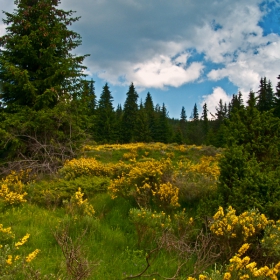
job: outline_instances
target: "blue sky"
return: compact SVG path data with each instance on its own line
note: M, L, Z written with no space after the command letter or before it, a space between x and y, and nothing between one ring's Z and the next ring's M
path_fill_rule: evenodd
M269 1L247 0L212 0L173 0L61 0L62 9L77 11L76 15L82 18L70 27L82 35L83 44L75 50L77 54L91 54L84 62L88 69L89 79L93 77L98 97L107 81L114 99L114 105L124 103L129 85L133 82L140 97L144 102L147 92L151 93L154 103L166 104L170 117L179 118L182 106L186 108L188 118L196 102L200 108L205 101L210 111L214 112L219 100L229 101L232 95L242 91L245 101L250 89L257 91L260 78L265 76L272 81L274 87L277 82L277 77L280 73L280 0ZM11 12L14 7L12 1L0 0L0 5L3 10ZM4 34L5 26L0 23L0 35Z

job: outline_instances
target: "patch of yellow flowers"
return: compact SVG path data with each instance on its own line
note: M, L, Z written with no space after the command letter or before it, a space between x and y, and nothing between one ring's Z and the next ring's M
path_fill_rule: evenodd
M26 186L22 181L24 178L25 180L28 178L30 170L26 170L28 171L21 171L17 173L13 170L9 175L2 179L2 182L0 182L0 199L3 199L6 204L11 205L18 205L27 201L26 200L25 198L27 194L24 190Z
M12 277L13 273L15 273L17 269L21 269L19 265L22 261L23 264L30 263L37 255L41 251L38 249L36 249L24 258L21 257L17 254L14 253L29 240L30 234L28 233L24 236L17 242L13 242L15 235L12 231L11 227L6 228L0 223L0 264L2 264L1 269L1 272L5 274L0 276Z
M213 217L213 221L210 226L210 229L213 234L224 237L229 239L236 238L243 239L243 241L247 241L251 237L255 236L263 230L270 224L274 222L267 219L264 214L260 214L257 209L250 210L243 213L238 216L233 208L229 206L225 215L223 208L219 207L218 211Z
M66 208L66 211L72 215L75 215L90 216L90 217L94 215L95 213L95 211L93 207L88 201L87 199L83 199L84 193L82 193L81 188L78 188L78 191L71 197L70 201L64 201L64 204Z
M211 276L206 275L202 274L198 277L199 280L205 279L206 280L219 279L224 280L228 280L232 279L233 280L238 279L242 280L251 279L256 279L263 280L268 279L277 280L278 278L277 276L280 271L280 261L275 265L270 267L266 266L260 267L258 268L256 262L252 262L249 256L242 257L247 251L251 245L245 242L238 251L229 261L230 264L226 266L226 272L222 273L218 271L213 272ZM198 278L188 277L187 280L195 280Z

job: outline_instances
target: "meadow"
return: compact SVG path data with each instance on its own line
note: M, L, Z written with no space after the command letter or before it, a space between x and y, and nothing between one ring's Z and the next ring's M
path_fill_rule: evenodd
M245 212L238 213L230 206L226 209L217 206L214 213L207 213L207 198L215 196L220 172L219 163L224 150L210 146L202 146L154 143L136 143L119 145L85 145L77 158L65 162L57 174L48 177L36 176L29 170L13 172L0 181L0 279L159 279L217 280L224 279L278 279L280 268L280 221L271 220L256 209L249 209Z

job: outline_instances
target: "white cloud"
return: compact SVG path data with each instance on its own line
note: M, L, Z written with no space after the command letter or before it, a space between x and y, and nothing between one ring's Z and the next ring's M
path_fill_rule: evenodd
M232 97L232 96L227 95L227 94L221 87L217 87L215 88L214 88L212 93L209 95L203 96L203 100L200 105L201 105L202 107L205 102L207 104L207 108L209 111L210 117L211 115L215 115L216 111L216 108L220 100L222 99L223 103L227 103L227 104L231 101Z
M183 62L182 65L177 65L178 60L172 61L170 57L166 56L159 56L150 61L143 63L139 63L134 66L134 72L129 74L129 78L136 82L134 83L140 86L149 87L164 88L165 86L169 86L178 87L188 82L192 82L198 79L202 73L203 67L203 63L194 62L185 68Z

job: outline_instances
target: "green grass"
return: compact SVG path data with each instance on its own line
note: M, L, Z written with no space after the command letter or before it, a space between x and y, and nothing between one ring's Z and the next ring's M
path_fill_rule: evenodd
M0 221L6 227L11 226L17 241L27 233L31 234L28 242L22 246L19 251L23 257L39 248L40 252L33 262L34 268L40 270L42 275L54 274L58 275L63 274L67 280L71 277L67 276L64 256L53 235L54 231L68 229L68 233L74 243L78 241L82 249L82 253L93 265L94 269L89 279L121 279L141 273L147 265L146 255L158 246L154 240L149 240L144 244L138 245L138 239L134 225L129 221L129 209L138 207L133 199L126 199L119 197L113 201L107 192L110 178L98 177L80 177L69 181L55 176L55 177L30 184L28 188L28 202L18 207L5 208L1 203ZM169 157L175 163L183 159L190 159L196 161L205 153L213 155L219 151L211 147L205 147L201 149L191 148L184 152L180 152L175 144L169 144L165 150L137 148L137 160L148 160L152 158L156 160ZM178 267L178 254L161 249L158 253L152 253L150 259L151 265L145 274L150 276L143 279L162 279L158 274L165 277L173 277ZM81 187L88 201L92 204L95 211L94 217L71 217L63 207L63 200L69 200L76 190ZM123 157L124 153L130 153L129 149L109 150L83 152L85 157L94 157L104 163L124 161ZM192 272L193 264L191 259L182 270L182 277ZM183 205L191 215L195 214L195 205ZM49 194L44 194L47 189ZM83 237L79 239L85 230Z

